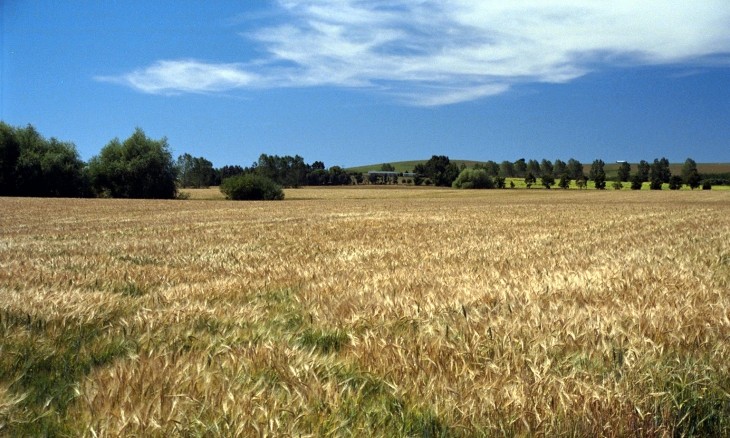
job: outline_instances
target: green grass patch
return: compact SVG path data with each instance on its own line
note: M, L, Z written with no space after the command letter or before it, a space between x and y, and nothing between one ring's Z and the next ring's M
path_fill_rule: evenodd
M7 433L11 436L42 436L73 435L73 419L67 418L66 411L76 397L79 381L97 367L103 366L137 349L137 343L111 331L108 318L100 318L93 323L48 321L4 310L0 315L0 381L10 383L9 388L13 393L24 397L14 410L5 414L6 418L0 417L0 433Z
M323 354L327 354L340 352L344 348L351 342L347 332L338 329L331 331L319 329L310 329L304 331L299 338L299 345L308 349L314 349Z

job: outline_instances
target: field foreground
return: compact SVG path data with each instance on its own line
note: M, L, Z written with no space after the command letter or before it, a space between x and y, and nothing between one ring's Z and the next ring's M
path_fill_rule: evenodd
M730 435L730 196L727 192L461 191L424 188L291 189L283 202L80 200L0 198L0 436L70 435L101 436L400 435L404 436L545 435L609 436Z

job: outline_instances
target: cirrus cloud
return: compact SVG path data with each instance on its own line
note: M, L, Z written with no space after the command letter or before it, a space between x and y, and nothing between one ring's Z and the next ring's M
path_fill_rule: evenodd
M145 93L165 93L213 92L233 89L326 86L372 89L413 105L435 106L472 100L503 93L518 83L563 83L608 66L684 64L695 67L707 62L709 57L726 56L721 62L726 66L730 47L730 4L725 0L694 2L671 0L621 0L610 2L583 0L518 0L507 2L472 0L282 0L278 5L282 12L278 24L249 29L240 34L260 47L266 56L239 64L206 63L193 60L168 60L119 76L104 79L122 83Z

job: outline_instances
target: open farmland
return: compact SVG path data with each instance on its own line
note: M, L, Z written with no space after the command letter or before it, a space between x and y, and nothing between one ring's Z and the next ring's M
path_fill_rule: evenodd
M0 198L0 434L31 436L46 434L99 436L400 435L439 436L560 434L586 436L730 435L730 192L518 191L463 191L429 188L356 188L288 190L285 202L87 200Z

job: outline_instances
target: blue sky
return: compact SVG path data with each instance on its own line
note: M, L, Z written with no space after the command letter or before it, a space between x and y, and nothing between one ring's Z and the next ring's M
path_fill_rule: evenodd
M303 156L306 161L345 166L426 158L441 153L457 159L496 160L576 158L584 162L666 158L677 163L690 156L699 162L730 162L730 4L727 0L677 1L670 0L618 1L556 0L493 2L479 0L423 1L406 0L214 1L83 1L1 0L0 119L14 126L34 125L43 135L75 143L83 159L88 160L113 138L125 139L139 126L152 138L167 137L175 156L185 152L210 159L217 166L232 164L250 165L261 153Z

